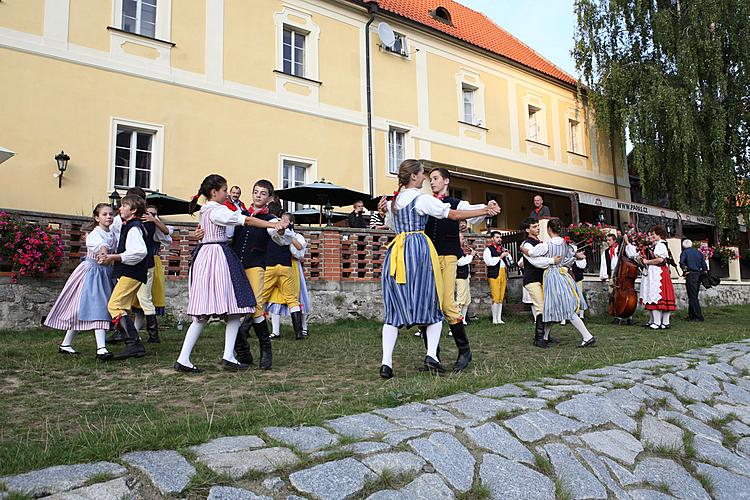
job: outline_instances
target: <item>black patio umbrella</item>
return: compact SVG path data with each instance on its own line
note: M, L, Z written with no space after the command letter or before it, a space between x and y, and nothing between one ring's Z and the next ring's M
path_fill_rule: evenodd
M147 204L156 206L160 216L169 215L189 214L189 200L185 200L160 193L152 193L147 195L146 200ZM196 210L200 210L200 205L196 204Z
M322 219L321 213L318 209L312 208L306 208L291 212L294 216L295 220L295 224L320 224ZM347 218L347 214L333 212L331 215L331 221L334 223L343 220Z
M352 190L323 180L312 183L285 189L274 191L283 200L310 205L319 205L323 206L327 204L335 206L345 206L353 204L356 200L366 200L370 199L369 194Z

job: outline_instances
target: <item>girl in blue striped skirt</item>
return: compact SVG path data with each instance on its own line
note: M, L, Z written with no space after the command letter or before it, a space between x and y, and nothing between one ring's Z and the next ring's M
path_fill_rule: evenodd
M549 332L552 324L567 320L578 330L582 338L582 343L577 347L589 347L595 343L596 339L588 330L578 314L582 307L582 298L579 294L570 269L576 259L575 249L560 236L562 225L559 219L549 219L547 229L551 239L547 242L538 244L529 251L529 257L561 257L560 264L552 264L544 271L543 284L544 301L543 312L543 320L545 324L545 339L549 338Z
M385 213L386 224L398 234L389 246L384 260L382 282L385 310L385 320L382 332L383 355L380 376L387 379L393 376L392 357L398 334L398 328L416 325L427 325L427 353L424 363L431 371L444 372L436 353L440 336L443 317L440 302L442 282L437 253L431 241L423 231L429 216L459 220L497 214L500 210L494 201L485 208L470 210L451 210L450 205L420 191L425 179L423 164L418 160L405 160L399 167L399 183L394 201L386 201L385 196L381 199L379 210Z

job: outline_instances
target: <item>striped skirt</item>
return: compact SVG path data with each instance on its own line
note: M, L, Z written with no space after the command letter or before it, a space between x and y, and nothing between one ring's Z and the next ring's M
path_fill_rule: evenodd
M310 302L303 270L301 263L294 258L292 267L293 273L294 295L299 298L301 311L305 314L309 314L310 310ZM274 289L268 302L265 306L265 311L271 314L276 314L287 317L290 316L289 307L285 302L282 295L278 289Z
M246 275L238 258L226 242L214 243L200 244L194 255L189 278L189 297L187 314L194 317L204 318L217 317L224 318L229 315L242 315L254 312L256 301Z
M565 267L551 266L544 271L543 280L544 306L543 304L543 322L559 322L564 320L568 320L576 316L580 308L581 304L575 282L572 276Z
M92 259L87 258L80 263L69 277L58 298L44 321L44 325L58 330L74 330L79 331L97 329L109 329L111 317L106 307L113 289L112 267L107 265L99 265Z
M409 327L413 325L426 325L436 323L443 320L433 267L431 260L430 244L426 235L420 232L407 234L404 246L404 251L406 270L406 283L402 284L397 283L395 277L390 275L391 259L396 257L394 253L394 246L389 247L383 263L382 284L385 312L385 324L397 327Z

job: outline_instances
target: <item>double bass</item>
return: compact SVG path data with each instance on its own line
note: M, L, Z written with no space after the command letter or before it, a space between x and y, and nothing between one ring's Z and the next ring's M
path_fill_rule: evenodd
M627 243L626 237L618 250L618 262L612 275L612 287L609 298L608 305L608 314L617 318L630 318L634 313L638 304L638 296L635 290L635 280L637 279L639 268L637 263L632 259L626 256L624 250Z

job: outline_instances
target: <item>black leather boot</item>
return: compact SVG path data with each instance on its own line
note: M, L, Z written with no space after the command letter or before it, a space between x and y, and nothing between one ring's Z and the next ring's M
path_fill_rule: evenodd
M234 348L236 359L242 364L252 365L253 361L253 357L250 351L249 343L248 341L250 328L253 327L253 318L252 314L245 315L245 317L239 328L235 343L235 347Z
M145 356L146 352L137 330L133 322L129 316L123 315L120 319L118 327L126 332L127 336L125 349L112 357L116 360L121 360L133 357L141 357Z
M535 324L534 343L533 341L534 346L545 349L548 348L548 344L544 339L544 328L543 317L540 313L536 318Z
M148 343L161 343L160 339L159 334L158 324L156 315L146 315L145 318L146 323L146 327L148 334Z
M452 332L454 341L458 350L458 357L454 365L453 370L456 374L466 368L472 359L472 355L468 338L466 334L465 327L461 321L459 322L453 325L449 325L450 331Z
M263 370L270 370L272 367L272 344L269 335L268 323L264 318L264 321L258 323L254 323L253 326L255 333L259 341L260 351L260 355L259 368Z
M303 340L305 337L303 333L302 324L302 315L301 311L291 312L291 318L296 340Z
M114 344L124 342L127 338L127 334L122 330L118 327L114 327L114 330L112 332L106 339L106 344ZM114 321L112 325L114 326Z

